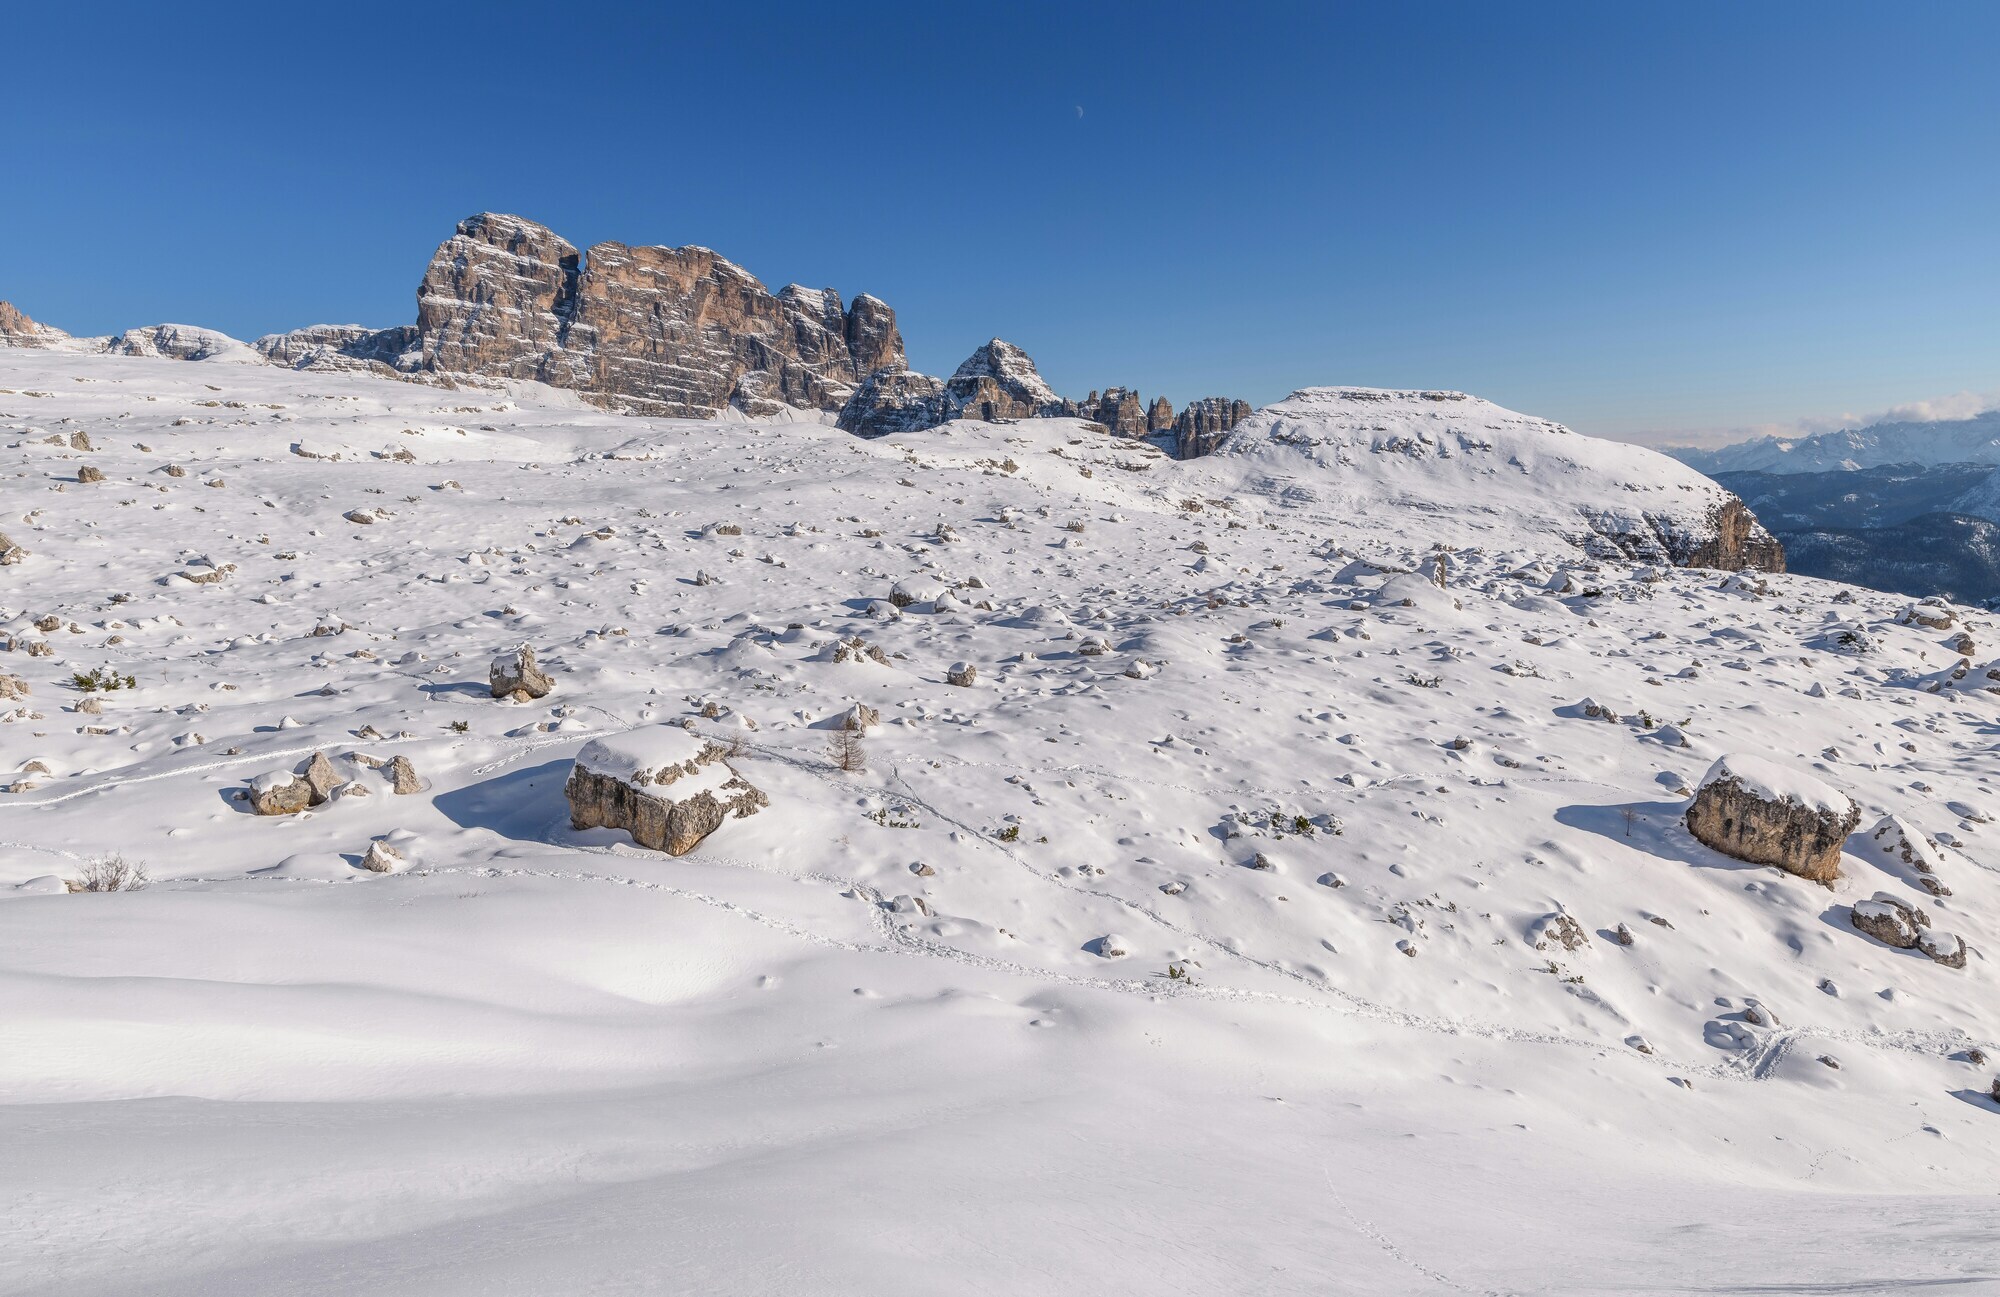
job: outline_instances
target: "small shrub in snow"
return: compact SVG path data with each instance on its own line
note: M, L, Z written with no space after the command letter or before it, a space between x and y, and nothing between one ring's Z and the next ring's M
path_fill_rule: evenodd
M120 690L136 688L136 678L129 674L122 674L100 667L87 672L80 672L72 674L72 683L76 688L87 692Z
M116 853L91 859L79 877L64 880L70 893L132 891L143 889L150 881L148 871L142 863L128 861Z

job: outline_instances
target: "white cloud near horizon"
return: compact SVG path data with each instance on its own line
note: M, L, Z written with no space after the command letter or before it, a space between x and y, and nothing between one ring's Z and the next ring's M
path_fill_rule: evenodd
M1888 422L1930 422L1968 418L2000 407L2000 389L1981 391L1965 391L1898 404L1875 412L1806 416L1791 421L1715 428L1650 431L1616 434L1613 438L1661 449L1688 448L1711 449L1769 438L1794 439Z

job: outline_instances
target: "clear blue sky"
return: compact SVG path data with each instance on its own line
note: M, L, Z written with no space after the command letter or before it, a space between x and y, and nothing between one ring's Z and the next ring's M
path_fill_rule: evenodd
M1023 344L1062 392L1123 383L1180 400L1217 392L1266 402L1307 383L1456 387L1612 436L1735 428L2000 386L2000 3L1705 3L1057 4L163 5L12 5L6 119L0 130L0 297L75 333L174 319L248 336L312 322L407 323L429 253L463 215L489 208L538 218L573 240L715 246L774 287L792 280L881 296L896 307L915 367L944 372L994 334Z

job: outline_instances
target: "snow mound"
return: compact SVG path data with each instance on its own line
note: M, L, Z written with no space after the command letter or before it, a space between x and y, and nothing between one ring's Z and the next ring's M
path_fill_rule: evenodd
M1718 516L1736 497L1689 466L1647 448L1584 436L1550 420L1517 413L1464 393L1314 386L1253 413L1224 439L1211 462L1241 488L1334 517L1404 515L1414 535L1455 543L1517 544L1531 535L1552 536L1596 556L1680 564L1715 535Z

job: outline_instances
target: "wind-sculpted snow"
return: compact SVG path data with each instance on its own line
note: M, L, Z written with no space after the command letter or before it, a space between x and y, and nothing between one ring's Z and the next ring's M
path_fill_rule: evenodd
M1999 1025L1993 686L1984 667L2000 652L1994 617L1962 608L1944 631L1901 616L1908 601L1791 575L1670 568L1673 529L1695 530L1719 491L1690 471L1465 398L1302 394L1237 428L1218 455L1188 463L1072 419L964 423L866 440L814 421L631 419L543 389L451 391L362 375L41 350L0 351L0 529L25 556L0 570L0 1171L10 1208L0 1291L25 1293L956 1292L1685 1292L1991 1285L2000 1109L1988 1097ZM769 803L673 859L610 829L573 830L563 788L583 747L670 722L714 743ZM1827 887L1707 850L1681 824L1695 784L1721 754L1742 752L1927 838L1904 852L1857 835ZM1879 941L1851 921L1879 893L1904 899L1969 947L1964 968ZM259 817L241 794L322 754L339 780L318 806ZM526 644L554 688L538 700L494 699L490 664ZM71 894L63 883L113 852L149 871L145 891Z

